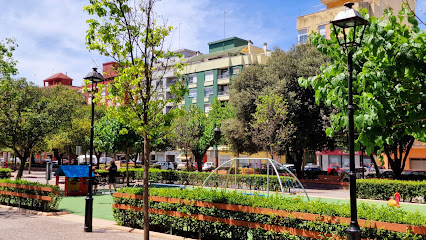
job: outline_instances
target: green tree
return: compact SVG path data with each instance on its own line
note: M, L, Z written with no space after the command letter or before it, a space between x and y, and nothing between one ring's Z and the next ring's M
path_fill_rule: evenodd
M366 28L361 46L356 48L353 53L354 77L353 88L355 111L354 115L355 129L359 134L356 141L367 147L367 154L374 153L376 147L379 155L382 151L386 154L397 179L405 166L405 162L415 138L426 142L426 117L425 113L426 91L425 85L426 69L425 59L426 53L426 34L418 28L418 24L413 13L404 5L398 16L394 16L391 10L386 10L384 15L380 20L374 17L369 18L369 24ZM310 42L322 52L331 58L331 63L322 67L320 75L304 79L300 79L300 83L305 87L311 86L316 92L316 102L324 101L326 104L340 110L331 116L333 125L326 131L330 137L335 132L348 127L347 106L347 55L339 46L335 36L331 34L331 40L325 39L316 34L311 34ZM409 25L403 24L404 17L408 19ZM365 8L362 12L368 18ZM362 35L359 30L358 36Z
M280 154L286 154L287 161L295 164L297 173L301 176L302 167L304 162L304 154L306 150L319 150L333 146L333 141L325 135L325 127L328 123L327 115L330 110L322 105L318 107L315 103L315 92L311 89L305 89L299 86L298 78L311 76L319 73L321 64L329 60L309 44L303 44L291 48L289 51L275 50L265 66L252 66L245 68L232 84L230 102L234 108L236 119L228 121L225 128L226 135L232 140L235 149L245 152L262 149L269 151L273 143L274 148L273 152ZM266 149L264 135L259 137L260 130L264 133L270 130L269 136L273 136L279 129L283 130L276 136L275 140L270 139ZM262 114L269 115L276 120L266 119L259 122ZM276 104L280 105L285 111L278 114ZM281 126L278 119L284 121Z
M70 156L73 152L75 148L75 142L73 142L74 136L73 137L75 127L73 123L75 123L74 118L80 118L81 109L85 109L86 104L83 95L72 89L66 86L56 85L55 87L43 89L50 96L49 99L59 105L63 106L63 108L58 108L56 113L53 115L63 115L70 116L70 118L63 122L57 130L46 136L46 139L45 139L48 151L53 151L55 157L61 165L62 164L62 160L65 155L67 155L70 161Z
M15 40L11 38L7 38L4 40L0 41L0 78L3 79L10 79L10 78L18 73L18 71L16 68L17 61L13 59L13 52L15 49L17 45L15 44Z
M202 171L203 158L209 148L214 145L214 127L221 127L224 120L232 117L233 113L230 109L229 105L225 104L223 105L219 100L215 99L209 112L208 115L196 106L192 105L187 108L181 109L178 116L174 121L172 125L173 129L172 133L176 146L186 151L191 151L198 166L198 171Z
M280 95L272 94L259 96L256 106L256 111L253 115L254 119L250 124L253 138L253 141L264 150L268 152L272 159L274 154L278 154L282 152L281 148L283 144L293 132L292 123L288 119L288 106L285 100Z
M129 176L128 172L129 162L129 156L133 147L139 142L141 141L140 135L137 134L130 126L125 124L118 119L107 115L101 119L95 124L94 129L94 143L101 152L110 152L114 153L122 151L126 152L125 153L126 165L126 181L128 187L129 185Z
M89 5L84 7L85 11L96 18L87 21L89 28L86 37L86 44L90 50L95 50L104 55L113 58L117 63L116 67L117 75L109 89L110 99L121 105L118 116L123 119L124 123L128 124L144 139L144 156L143 160L145 169L144 174L144 238L149 240L148 187L150 152L150 143L154 137L160 138L166 137L158 134L167 132L166 116L161 113L167 103L178 103L187 90L181 80L171 87L171 92L177 97L169 99L158 98L160 84L153 84L154 76L163 76L165 71L183 66L177 61L169 61L177 55L164 49L164 40L173 28L159 24L159 19L153 10L155 1L149 0L132 1L128 0L91 0Z

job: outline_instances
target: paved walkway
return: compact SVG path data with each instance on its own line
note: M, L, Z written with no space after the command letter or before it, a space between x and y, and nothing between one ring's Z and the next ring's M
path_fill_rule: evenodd
M135 229L116 225L115 222L101 219L93 219L93 231L90 233L84 231L84 217L71 214L56 216L40 216L21 212L16 209L12 210L7 207L2 206L0 209L0 240L61 240L65 239L80 240L88 239L93 240L112 240L135 239L143 239L143 230ZM150 232L150 240L182 240L187 238L166 234Z

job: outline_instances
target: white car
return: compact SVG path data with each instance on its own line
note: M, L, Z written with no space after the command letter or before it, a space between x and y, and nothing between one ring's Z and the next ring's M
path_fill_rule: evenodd
M166 170L173 170L175 169L174 164L173 162L157 162L156 164L160 165L161 167L161 169Z
M216 167L214 163L212 162L205 162L202 167L202 171L207 171L212 170Z

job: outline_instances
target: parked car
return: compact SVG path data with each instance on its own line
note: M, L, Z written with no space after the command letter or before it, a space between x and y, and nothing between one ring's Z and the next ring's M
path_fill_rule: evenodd
M362 179L363 177L362 173L363 171L365 172L366 170L366 169L362 167L363 168L356 168L355 170L356 174L356 178L358 179ZM344 182L348 182L350 181L349 174L350 169L346 169L345 167L344 172L344 174L342 178L343 183ZM365 173L364 175L365 178Z
M209 171L214 169L215 167L216 169L215 163L211 162L205 162L202 167L202 171Z
M281 171L285 171L285 169L287 169L294 173L295 171L296 173L296 170L294 164L284 164L280 166L279 169Z
M158 162L157 164L161 166L161 169L166 170L174 170L175 168L174 163L172 162Z
M421 181L426 180L426 171L422 170L404 170L401 174L401 179L406 180L414 180Z
M322 170L321 166L317 165L309 164L311 165L305 165L304 170L305 171L322 171Z
M385 170L387 171L383 171L381 174L381 178L392 178L393 180L394 176L393 170Z
M336 164L330 164L327 169L327 174L333 175L334 174L338 174L336 175L343 173L344 171L345 170L341 169L340 165Z
M177 165L176 170L183 170L187 169L187 164L189 163L185 162L178 162Z

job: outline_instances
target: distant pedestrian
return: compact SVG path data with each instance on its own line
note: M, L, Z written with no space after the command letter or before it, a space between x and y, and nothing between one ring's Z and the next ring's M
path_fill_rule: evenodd
M108 176L109 190L111 193L111 185L113 185L114 189L115 192L116 190L116 181L117 167L113 159L112 161L111 159L110 166L105 169L109 171Z
M97 187L99 183L98 177L99 179L99 175L96 171L96 167L94 165L92 168L92 172L95 176L92 179L93 191L95 195L97 191Z

